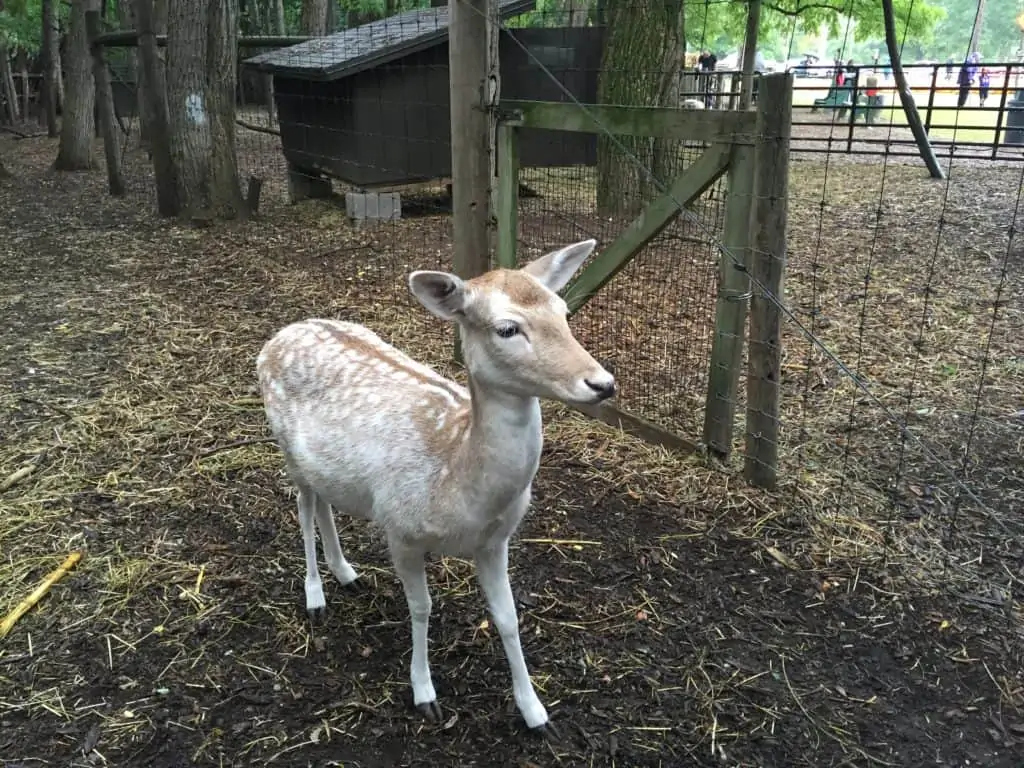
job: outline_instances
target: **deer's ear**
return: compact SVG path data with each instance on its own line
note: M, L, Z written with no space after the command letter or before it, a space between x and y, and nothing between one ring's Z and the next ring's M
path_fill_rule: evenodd
M452 320L464 313L466 298L465 284L457 275L439 271L413 271L408 278L409 289L421 304L433 314L445 320Z
M565 286L587 258L593 251L597 243L596 239L590 239L572 244L546 254L525 265L521 269L537 279L554 292L558 292Z

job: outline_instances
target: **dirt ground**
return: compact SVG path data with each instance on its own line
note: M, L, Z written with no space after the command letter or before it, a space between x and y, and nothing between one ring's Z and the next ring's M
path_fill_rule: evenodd
M59 175L49 169L56 147L45 139L0 140L0 153L15 179L0 184L0 381L0 479L20 473L0 494L0 614L11 609L74 548L86 557L0 644L0 764L13 766L518 766L716 766L788 768L838 766L1020 766L1024 757L1024 638L1021 539L991 534L975 554L993 576L985 593L911 577L900 558L825 557L814 502L804 493L761 494L699 457L678 457L556 408L547 409L547 441L532 511L513 544L512 567L527 663L563 739L552 745L524 731L511 703L508 667L466 562L450 558L431 563L431 663L446 721L430 727L412 709L408 682L409 630L405 602L381 544L361 524L338 522L350 559L371 585L352 593L326 581L328 616L311 627L302 610L302 552L291 490L267 435L254 381L254 358L265 339L290 320L322 314L368 322L420 358L444 368L452 335L409 305L387 300L405 268L438 262L449 247L446 225L413 217L381 229L353 230L332 202L268 206L258 221L198 229L157 219L140 157L129 158L130 195L122 201L106 196L103 173Z

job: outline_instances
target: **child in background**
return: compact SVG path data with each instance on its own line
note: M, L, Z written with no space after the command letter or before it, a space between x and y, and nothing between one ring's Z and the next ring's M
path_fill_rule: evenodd
M990 71L986 68L982 68L979 77L979 94L980 106L984 107L989 94L990 86Z

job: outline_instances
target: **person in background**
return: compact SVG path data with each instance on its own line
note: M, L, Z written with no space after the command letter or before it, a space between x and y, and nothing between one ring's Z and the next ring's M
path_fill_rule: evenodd
M709 50L705 49L701 53L697 60L699 88L703 94L703 98L706 108L710 109L714 107L713 84L713 77L711 73L715 71L717 64L717 56Z
M714 72L717 64L717 58L714 53L708 50L703 50L698 58L698 69L702 72Z
M865 120L867 128L871 128L876 121L880 110L881 99L879 97L878 78L875 73L871 73L866 77L865 84Z
M846 79L846 75L845 71L842 66L836 68L834 79L834 84L836 88L841 88L845 83Z
M978 76L980 65L980 56L979 52L975 51L968 56L967 63L969 78L972 84L974 83Z
M953 70L954 66L954 60L952 56L947 59L945 70L945 80L948 81L952 79Z
M984 107L989 94L990 86L990 72L987 68L982 67L979 77L979 96L980 106Z
M961 108L966 104L973 81L972 71L968 61L965 61L959 71L957 81L959 88L957 108Z

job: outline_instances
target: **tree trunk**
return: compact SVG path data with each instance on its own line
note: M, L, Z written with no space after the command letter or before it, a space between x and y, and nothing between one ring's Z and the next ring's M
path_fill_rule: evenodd
M139 47L135 46L126 50L124 82L136 90L136 109L141 118L141 100L138 95L139 65ZM115 10L118 29L133 29L137 31L134 10L131 0L115 0L116 5Z
M751 0L748 9L743 53L739 110L747 110L753 102L754 84L754 72L756 64L756 57L761 7L761 0Z
M893 0L882 0L882 7L887 49L890 57L893 76L907 120L924 161L932 178L945 179L944 172L938 162L923 126L901 64L899 46L897 38L893 4Z
M605 0L599 9L606 27L606 38L598 90L598 102L602 104L634 106L660 106L669 96L666 92L666 62L678 48L677 31L681 2L637 3L633 0ZM649 199L652 189L646 169L654 167L655 143L650 138L618 136L614 144L607 136L598 136L597 205L602 214L634 214ZM624 153L616 144L626 148Z
M300 33L312 37L325 36L327 32L328 12L328 0L302 0L300 16Z
M984 21L986 0L978 0L978 4L976 14L971 33L968 50L968 55L977 51L980 43L980 37Z
M151 85L140 93L146 98L143 105L147 113L152 116L150 125L152 140L152 157L156 187L158 210L162 216L177 216L181 210L181 202L178 194L177 171L172 160L169 133L169 122L165 83L157 48L153 17L154 7L153 0L136 0L135 10L136 26L139 37L139 77Z
M67 93L63 111L58 153L55 163L56 170L67 171L90 170L94 168L93 156L95 91L92 70L92 63L86 30L85 13L91 0L71 0L67 49Z
M166 77L165 52L157 46L155 53L157 60L155 71L158 81L155 85L150 83L150 71L145 67L139 66L136 87L140 127L140 144L149 149L152 145L154 122L157 118L151 109L152 101L146 92L148 88L156 87L162 99L166 99ZM134 0L135 29L139 27L139 15L138 2L149 3L147 12L152 21L152 32L156 35L164 35L167 31L168 0ZM138 53L141 62L141 48Z
M4 103L4 112L0 114L0 122L6 122L13 125L20 121L19 108L19 103L11 65L11 58L6 37L0 32L0 95Z
M284 36L286 32L283 0L269 0L263 16L264 29L262 33L274 36ZM275 121L276 109L274 94L273 75L268 73L263 75L264 86L267 102L268 117L271 124Z
M123 196L125 192L125 185L122 173L121 150L117 134L110 75L104 56L103 46L94 46L92 42L101 32L101 19L99 11L89 10L85 14L92 58L93 75L96 94L97 121L103 141L108 180L109 193L114 196Z
M59 3L55 0L54 17L52 29L54 56L54 67L56 87L56 108L58 115L62 114L65 102L65 72L64 68L65 52L62 48L65 38L62 32L59 10Z
M685 6L681 0L674 3L666 2L669 18L675 15L675 24L665 30L672 36L666 41L661 68L662 78L659 105L679 109L681 102L683 52L685 44ZM681 151L683 144L679 139L653 139L651 168L655 177L646 176L647 187L645 198L653 198L660 194L682 170L683 157ZM661 181L660 186L654 181Z
M194 218L224 217L231 218L246 213L239 183L235 145L235 92L237 76L237 0L174 0L168 20L168 96L171 154L178 172L178 187L184 211Z
M338 30L339 24L339 19L338 6L336 0L329 0L326 4L326 13L325 30L324 34L329 35L333 34Z
M586 0L566 0L566 22L569 27L581 27L586 25L590 15L590 7L591 3Z

